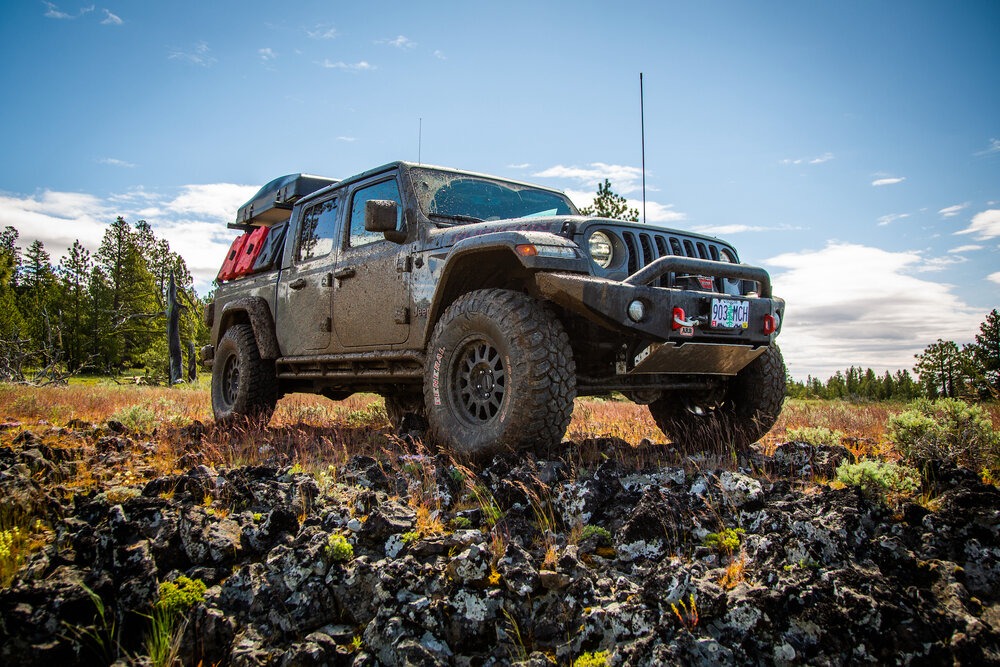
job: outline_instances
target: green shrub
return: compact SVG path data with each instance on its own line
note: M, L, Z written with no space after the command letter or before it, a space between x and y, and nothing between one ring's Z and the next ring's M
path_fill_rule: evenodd
M609 655L608 651L600 651L598 652L587 652L579 656L573 663L573 667L607 667L609 660Z
M703 541L703 545L724 555L731 555L737 551L741 543L742 535L746 532L741 528L732 529L727 528L717 533L710 533L706 535Z
M116 411L108 420L119 422L132 432L149 433L156 429L160 421L155 411L144 405L133 405Z
M612 537L610 533L607 529L600 526L592 525L588 525L583 528L581 537L585 540L592 537L596 538L599 543L610 545L612 542Z
M818 446L822 445L831 447L840 445L845 435L842 431L834 430L824 427L801 427L797 428L788 429L786 436L787 440L795 442L803 442L811 445Z
M346 562L352 559L354 555L354 549L344 536L338 533L333 533L328 538L325 553L327 559L333 562Z
M156 606L169 615L179 616L184 614L197 604L203 601L205 592L207 588L205 582L199 579L194 579L181 575L174 582L168 581L162 582L159 587L159 599Z
M913 403L907 411L889 418L887 428L888 438L908 462L923 469L933 461L955 464L979 472L985 469L995 471L1000 469L1000 438L994 430L989 416L979 405L971 405L956 399L944 399L933 401L922 399Z
M854 464L843 464L837 468L837 479L845 485L858 487L867 498L890 504L899 497L911 496L920 490L920 476L917 470L909 466L870 460L864 460Z

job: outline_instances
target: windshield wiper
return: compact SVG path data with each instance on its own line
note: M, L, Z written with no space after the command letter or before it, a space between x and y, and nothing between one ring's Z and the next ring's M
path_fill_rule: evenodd
M461 222L470 222L475 223L484 221L483 219L472 216L460 214L451 214L431 213L427 215L430 218L438 218L448 220L453 220Z

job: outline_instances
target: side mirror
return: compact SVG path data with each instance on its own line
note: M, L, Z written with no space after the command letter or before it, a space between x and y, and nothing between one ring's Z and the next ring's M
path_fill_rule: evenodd
M371 232L382 232L388 240L401 243L401 237L406 235L402 232L397 230L398 218L398 203L392 200L367 200L365 207L365 230Z

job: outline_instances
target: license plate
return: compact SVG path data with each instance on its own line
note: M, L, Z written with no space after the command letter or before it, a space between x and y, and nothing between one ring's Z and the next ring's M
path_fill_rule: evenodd
M712 299L711 322L711 328L748 328L749 320L749 302L740 300L716 299Z

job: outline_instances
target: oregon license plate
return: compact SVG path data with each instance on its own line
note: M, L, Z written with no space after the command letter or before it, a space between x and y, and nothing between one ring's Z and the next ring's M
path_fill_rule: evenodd
M711 322L711 327L716 328L748 328L749 320L749 301L722 299L712 299Z

